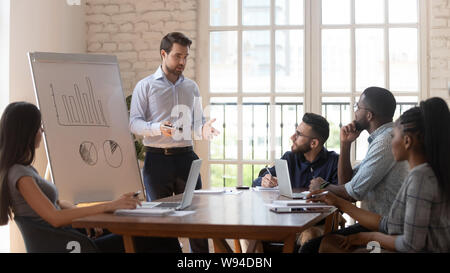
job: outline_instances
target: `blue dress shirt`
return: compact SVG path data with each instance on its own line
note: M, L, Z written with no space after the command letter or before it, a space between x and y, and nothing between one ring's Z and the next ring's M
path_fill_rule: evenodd
M329 151L324 147L313 162L307 161L302 153L294 153L290 151L285 153L281 159L285 159L287 161L292 188L308 188L312 179L318 177L320 177L333 184L338 184L338 163L339 155L333 151ZM261 186L262 177L269 173L266 171L259 177L253 181L252 186ZM269 169L273 176L276 176L275 166Z
M180 75L179 79L174 84L168 80L160 66L155 73L145 78L138 82L133 92L130 110L130 128L131 132L144 137L143 144L150 147L163 148L184 147L193 145L192 134L193 129L195 139L201 139L201 133L203 125L205 122L198 85L193 81ZM161 134L160 125L165 121L169 121L178 127L182 127L183 131L176 131L173 137L166 137Z
M400 188L408 173L408 165L406 161L400 162L395 161L391 148L391 134L393 123L391 122L381 126L373 132L368 139L369 145L367 153L365 157L360 164L353 169L353 176L351 180L344 185L347 192L353 199L361 201L361 208L374 212L383 216L388 215L389 211Z

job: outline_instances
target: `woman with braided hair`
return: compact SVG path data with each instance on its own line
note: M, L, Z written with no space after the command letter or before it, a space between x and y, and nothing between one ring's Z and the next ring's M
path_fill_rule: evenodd
M410 168L409 173L397 195L389 213L386 217L358 208L351 203L330 193L310 200L319 201L335 206L355 219L363 226L374 232L363 232L347 236L332 234L325 237L322 241L319 252L367 252L366 247L372 241L378 242L382 250L401 252L450 252L450 138L450 116L449 109L445 101L440 98L431 98L420 103L420 106L408 110L396 121L392 136L392 151L396 161L408 161ZM324 190L313 192L309 195L320 193Z

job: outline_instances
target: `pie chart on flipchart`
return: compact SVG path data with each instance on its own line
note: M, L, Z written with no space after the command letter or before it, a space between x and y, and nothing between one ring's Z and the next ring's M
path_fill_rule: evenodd
M106 140L103 145L103 149L106 161L108 165L114 168L119 168L122 164L123 158L122 151L118 143L112 140Z
M82 160L87 164L91 166L97 165L96 164L98 159L98 155L97 150L94 144L95 143L93 143L89 141L82 142L79 148L79 152Z

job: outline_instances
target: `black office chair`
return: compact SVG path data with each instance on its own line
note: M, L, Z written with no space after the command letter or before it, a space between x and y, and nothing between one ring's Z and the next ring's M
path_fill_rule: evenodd
M38 222L27 217L22 217L16 216L14 219L23 237L26 249L28 253L67 253L74 252L89 253L100 252L93 240L81 233L69 228L55 228L44 222Z
M263 177L264 175L267 171L267 169L265 168L263 168L259 171L258 176L259 177ZM254 181L252 181L252 187L256 187L256 184L255 186Z

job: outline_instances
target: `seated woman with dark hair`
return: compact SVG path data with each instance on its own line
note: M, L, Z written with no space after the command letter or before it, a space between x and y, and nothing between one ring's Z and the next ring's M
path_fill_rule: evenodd
M128 193L116 200L86 207L77 207L66 201L58 200L58 192L54 184L43 179L31 165L35 158L35 151L39 146L42 140L41 113L35 105L24 102L16 102L8 105L5 109L0 122L0 225L6 225L11 218L12 214L38 222L45 222L56 228L61 228L62 231L69 229L72 222L76 218L107 212L112 212L118 209L134 209L139 204L139 200L133 197L133 193ZM144 252L181 252L178 239L167 238L137 237L136 241L137 251ZM124 248L121 236L113 234L109 234L93 239L99 250L105 252L123 252Z
M450 142L450 116L449 109L445 101L439 98L432 98L420 103L420 107L413 108L407 111L396 121L392 137L392 152L396 161L408 161L411 170L398 193L388 216L384 216L358 208L351 203L330 193L310 200L323 202L335 206L355 219L363 226L373 232L362 232L347 236L332 234L325 237L320 246L319 252L363 252L370 241L378 242L383 250L402 252L450 252L450 246ZM322 191L314 191L312 195Z

